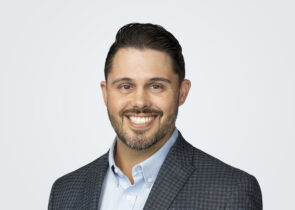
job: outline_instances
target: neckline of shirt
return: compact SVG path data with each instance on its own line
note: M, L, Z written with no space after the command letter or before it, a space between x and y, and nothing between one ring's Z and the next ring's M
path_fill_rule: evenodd
M177 131L176 127L173 133L166 143L155 153L147 159L140 163L136 165L132 168L132 176L136 176L140 173L142 173L145 183L149 186L151 186L154 182L163 163L168 153L173 145L177 139L179 134L178 129ZM120 169L121 168L117 167L114 161L114 150L116 142L116 137L110 149L108 158L109 160L109 166L112 172L112 175L116 177L117 183L118 187L120 183L120 179L126 179L126 177Z

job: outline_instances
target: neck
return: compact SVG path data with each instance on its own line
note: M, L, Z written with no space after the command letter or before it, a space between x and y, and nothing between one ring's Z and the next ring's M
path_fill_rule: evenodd
M134 184L134 181L132 175L132 168L136 165L142 162L147 159L155 153L166 143L173 133L175 128L173 130L162 139L156 143L156 144L149 148L144 150L138 150L132 149L126 145L117 137L116 142L116 146L114 158L116 164L121 170L129 179L132 184Z

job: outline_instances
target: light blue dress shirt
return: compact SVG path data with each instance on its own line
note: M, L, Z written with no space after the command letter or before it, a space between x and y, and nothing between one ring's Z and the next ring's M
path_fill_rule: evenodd
M175 142L178 136L178 131L179 130L175 129L172 135L166 143L155 153L150 157L144 161L136 165L132 169L132 175L134 180L134 184L132 185L127 176L125 176L122 172L116 165L114 161L114 148L116 139L110 149L109 154L109 166L102 188L101 195L99 203L99 209L104 210L142 210L144 206L154 182L163 163L170 149Z

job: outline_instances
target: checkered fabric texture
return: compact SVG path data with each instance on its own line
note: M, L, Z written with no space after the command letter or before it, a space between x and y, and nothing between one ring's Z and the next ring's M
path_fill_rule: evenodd
M158 176L152 188L143 210L162 210L166 209L175 210L250 210L262 210L262 198L259 185L255 177L240 170L232 167L209 155L195 148L183 139L180 133L178 139L171 149L159 172ZM58 179L54 184L51 191L48 209L53 210L97 210L102 185L108 166L108 154L106 154L89 164L81 168Z

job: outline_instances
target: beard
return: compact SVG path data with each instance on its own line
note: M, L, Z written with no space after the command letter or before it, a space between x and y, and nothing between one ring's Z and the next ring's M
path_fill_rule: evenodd
M175 112L167 116L167 118L161 125L160 121L156 131L149 137L145 134L149 131L147 130L132 130L133 134L129 135L126 132L123 127L123 121L125 114L130 113L135 113L137 114L142 113L146 113L157 114L157 117L161 118L163 116L163 112L159 110L149 109L150 108L123 110L119 115L121 119L116 119L116 117L110 113L108 108L108 115L111 123L118 137L125 145L134 150L145 150L151 147L157 143L172 131L175 126L175 122L177 117L178 111L178 107L177 103L175 108Z

